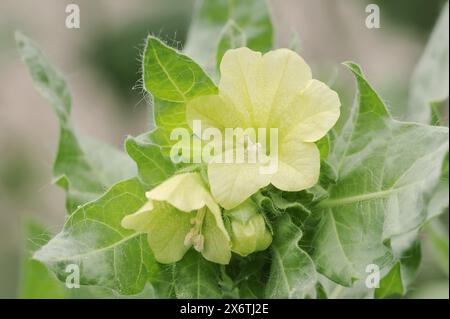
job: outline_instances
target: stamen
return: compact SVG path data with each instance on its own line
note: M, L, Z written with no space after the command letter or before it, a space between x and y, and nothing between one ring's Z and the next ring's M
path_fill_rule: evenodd
M203 250L204 244L204 237L201 233L202 231L202 227L204 219L206 212L206 207L200 208L197 212L196 216L190 220L190 222L193 226L192 227L185 237L184 241L184 245L189 246L194 245L194 248L199 252Z
M204 236L200 234L198 234L194 239L194 249L198 251L199 252L203 251L204 247Z
M185 237L184 241L184 245L187 246L189 246L193 244L194 237L195 235L193 231L195 229L191 229L187 234Z

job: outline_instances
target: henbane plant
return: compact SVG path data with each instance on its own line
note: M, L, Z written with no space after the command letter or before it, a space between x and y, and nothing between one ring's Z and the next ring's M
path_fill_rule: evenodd
M172 48L156 37L148 35L142 61L143 86L151 98L154 122L150 131L125 140L126 153L94 141L78 138L70 121L71 99L67 83L32 41L20 33L16 35L19 50L38 90L52 104L60 123L60 143L54 166L55 182L66 190L68 215L62 231L34 252L33 258L46 266L63 282L67 276L66 267L73 264L80 268L80 285L104 287L118 295L147 294L159 298L257 298L382 297L405 294L413 281L420 262L419 234L423 226L442 212L449 202L443 197L435 197L436 189L448 187L448 182L442 182L448 159L448 127L428 124L433 109L422 110L424 121L402 122L394 118L357 64L348 61L342 65L356 78L356 92L354 105L341 105L339 93L314 78L310 68L296 51L273 48L273 28L265 1L204 1L198 8L184 53ZM218 137L205 142L204 136L195 136L194 121L198 121L216 137L226 135L226 129L242 129L231 138L235 143L218 143ZM173 161L173 155L190 158L203 151L208 141L214 153L209 162ZM261 129L277 129L277 143L261 143L250 131ZM259 170L267 163L250 160L253 151L264 159L276 154L277 170L268 172ZM380 271L381 280L377 286L365 286L369 265L375 265ZM189 131L192 139L180 145L171 133L180 128ZM233 163L237 150L236 145L241 145L245 163ZM228 155L232 162L218 161ZM432 104L424 93L420 99Z

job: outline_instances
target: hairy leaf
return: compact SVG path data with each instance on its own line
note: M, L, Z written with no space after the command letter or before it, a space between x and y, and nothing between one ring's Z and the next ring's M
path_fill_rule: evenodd
M83 205L70 216L61 232L34 254L34 258L42 262L54 271L62 281L67 277L66 267L71 264L78 265L80 270L80 284L89 285L96 285L110 288L122 294L134 294L141 291L153 272L158 271L158 267L149 249L146 236L120 227L121 221L125 215L133 213L145 203L144 189L137 179L131 179L116 184L103 196L96 201Z
M192 60L187 56L168 46L155 37L149 36L147 40L142 68L144 87L152 96L155 129L135 139L129 138L126 143L128 154L136 161L141 176L146 184L153 185L161 181L161 172L165 170L170 174L174 170L170 166L168 155L173 144L178 141L170 139L171 130L178 128L184 128L189 129L185 118L186 102L197 96L217 93L217 88L207 74ZM154 165L159 161L161 165ZM162 152L164 156L157 154ZM149 162L154 163L149 166Z
M67 291L59 280L39 261L30 259L30 254L48 242L52 235L40 225L33 221L26 222L26 246L25 244L26 254L22 266L22 276L20 282L19 298L25 298L29 299L40 298L46 299L47 298L57 299L62 298L66 298L68 295Z
M436 24L426 47L413 73L409 95L409 101L405 110L399 109L403 113L398 115L397 109L394 109L394 114L407 120L436 125L446 125L441 116L443 105L448 109L449 81L449 39L448 35L449 21L449 4L447 2L442 9L440 16ZM444 165L441 178L434 187L430 187L428 199L428 213L431 217L442 213L448 206L448 194L449 190L448 175L448 152L446 158L446 165Z
M449 205L449 157L448 151L447 153L442 166L440 179L439 179L434 187L429 189L427 199L427 214L430 219L441 214L446 211Z
M435 259L438 265L441 269L446 275L448 278L449 272L449 237L448 230L437 220L432 220L425 228L425 233L427 237L433 258Z
M66 82L60 73L47 59L37 46L29 39L21 33L16 33L16 40L21 56L28 68L36 88L42 96L48 100L59 119L60 131L59 145L53 168L53 173L56 183L67 191L67 201L66 206L68 211L72 212L80 205L94 199L99 196L110 186L118 181L135 175L135 166L125 153L92 139L85 138L81 139L77 138L70 119L71 105L71 96Z
M384 298L392 296L402 296L406 294L417 276L421 260L421 247L419 235L419 231L418 229L408 233L391 238L391 246L393 250L395 261L388 273L384 276L380 282L380 287L375 290L375 298Z
M187 56L168 46L153 36L148 36L144 53L143 64L143 80L145 89L155 97L162 100L178 103L185 102L194 97L200 95L215 94L217 90L211 79L206 74L198 65Z
M82 286L70 289L62 282L41 262L31 258L32 254L48 242L52 236L43 226L35 221L31 220L26 222L26 255L22 263L21 272L22 276L20 281L19 298L32 299L51 299L70 298L74 299L83 298L112 298L117 297L110 289L92 286ZM144 291L145 296L148 296L148 291Z
M269 270L270 262L270 254L269 250L262 251L254 253L244 258L236 257L240 260L234 265L238 270L238 274L235 279L235 282L239 288L239 297L248 299L265 298L265 289L270 269Z
M338 284L330 280L326 277L318 274L318 283L316 286L316 298L319 299L373 299L375 289L366 287L365 279L358 280L350 287L346 287Z
M183 103L172 102L163 100L153 97L153 101L154 119L155 124L158 128L163 129L169 131L175 128L179 128L183 127L185 128L189 128L188 124L187 124L185 115L186 111L185 104ZM166 134L167 137L171 134Z
M270 274L266 289L266 298L304 298L314 286L316 282L316 272L313 262L306 252L299 247L299 241L302 235L302 231L293 223L289 215L283 215L277 220L274 231L274 239L271 248L272 256L272 261Z
M184 257L182 260L174 265L174 285L177 298L189 299L208 298L221 298L222 296L221 290L219 286L220 278L220 270L219 265L208 261L202 257L199 253L191 249Z
M383 298L394 295L404 295L404 289L401 276L401 266L399 262L397 262L387 275L380 281L380 288L377 288L375 292L375 298Z
M385 239L411 231L419 227L427 218L424 208L424 194L430 185L434 185L439 177L443 156L448 148L448 129L417 124L397 122L390 117L383 102L364 78L358 66L351 63L346 64L354 74L358 85L357 101L347 121L338 134L333 136L333 144L328 160L338 174L338 181L328 188L329 198L321 202L311 218L307 244L317 268L321 273L338 283L348 286L363 276L367 264L376 263L382 268L389 263L391 253L384 243Z
M162 154L161 146L153 142L151 139L155 131L150 132L135 138L131 137L127 138L125 143L127 152L132 159L136 162L140 178L143 183L150 188L155 186L171 176L175 172L175 167L168 156Z
M432 111L432 103L441 102L448 99L449 89L449 39L448 35L449 23L449 6L447 1L444 7L421 58L413 74L410 91L408 105L405 110L400 110L393 109L394 113L399 118L403 120L418 122L426 124L430 123ZM402 111L401 114L396 114Z

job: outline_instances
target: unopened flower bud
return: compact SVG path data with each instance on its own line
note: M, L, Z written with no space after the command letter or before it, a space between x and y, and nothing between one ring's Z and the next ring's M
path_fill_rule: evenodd
M248 200L231 210L226 210L225 215L227 218L226 226L231 238L232 248L233 251L243 256L246 256L254 252L264 250L269 247L272 241L272 237L270 231L267 229L263 215L259 212L257 206L250 200Z

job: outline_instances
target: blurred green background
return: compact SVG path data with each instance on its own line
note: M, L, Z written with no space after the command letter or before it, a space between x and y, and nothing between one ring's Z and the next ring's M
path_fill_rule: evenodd
M2 0L0 4L0 298L14 298L20 294L21 262L25 255L25 248L32 244L24 239L24 223L31 218L45 225L48 232L57 232L64 221L64 195L62 190L51 184L51 169L58 136L57 122L47 102L35 92L30 78L16 51L13 34L18 28L37 42L66 77L72 91L74 120L79 131L106 141L120 148L126 135L135 135L146 130L150 120L142 89L138 86L140 58L146 34L151 33L159 36L175 47L183 48L194 4L194 0L81 0L75 1L39 0ZM369 1L381 6L381 29L366 29L365 24L367 1L329 0L269 0L276 31L276 42L278 47L288 47L294 37L299 46L299 51L312 67L315 77L335 85L343 97L343 104L352 103L353 83L340 66L341 61L353 60L362 65L368 77L392 109L407 103L407 91L411 75L445 0L387 0ZM426 298L448 298L448 213L437 226L424 232L423 262L418 280L409 297ZM70 3L78 3L81 10L81 28L69 30L65 26L65 6ZM436 242L436 235L443 233L444 242Z

